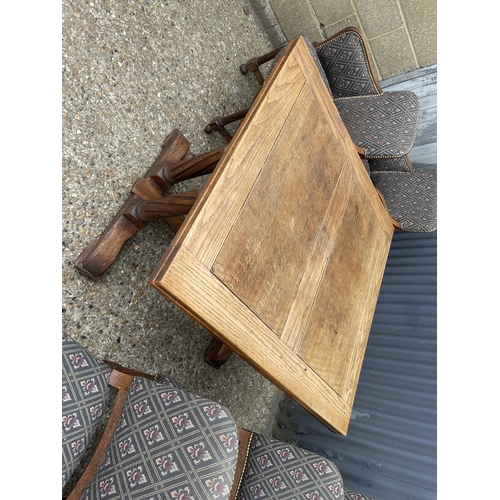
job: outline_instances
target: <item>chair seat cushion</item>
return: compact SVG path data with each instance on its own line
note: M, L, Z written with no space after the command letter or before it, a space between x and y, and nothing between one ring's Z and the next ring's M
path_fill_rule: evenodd
M409 153L415 141L418 128L419 116L419 99L412 91L391 91L379 95L355 97L336 99L335 103L342 119L354 143L358 146L364 148L366 158L392 158L401 157Z
M350 490L344 489L344 499L347 500L373 500L372 498L360 493Z
M122 414L107 451L96 473L81 498L86 499L179 499L187 500L198 498L220 500L227 498L232 486L237 457L238 435L235 424L227 409L211 401L200 398L185 390L180 389L178 384L165 378L159 383L136 376L129 390Z
M101 421L109 399L109 389L107 381L111 370L107 364L95 358L85 349L63 332L62 337L62 486L65 486L81 459L98 426Z
M437 228L437 170L418 169L412 172L371 172L370 177L374 185L382 194L386 202L389 213L396 221L400 222L404 231L415 232L434 232Z
M308 451L273 439L259 434L253 434L250 443L248 457L238 495L236 500L279 499L336 499L342 500L344 498L342 478L335 464L327 459Z
M394 158L374 159L368 160L369 167L369 171L373 172L380 171L391 171L410 172L415 170L409 159L406 155L398 158Z

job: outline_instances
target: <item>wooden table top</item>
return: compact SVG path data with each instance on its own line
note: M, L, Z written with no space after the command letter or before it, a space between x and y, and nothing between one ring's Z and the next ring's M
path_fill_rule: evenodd
M302 37L298 37L289 44L259 93L185 221L148 281L155 288L331 429L346 435L364 354L394 228L390 217L374 188Z

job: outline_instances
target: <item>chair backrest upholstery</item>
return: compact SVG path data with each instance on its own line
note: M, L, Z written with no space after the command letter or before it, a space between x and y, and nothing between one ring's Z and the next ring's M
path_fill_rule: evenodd
M412 232L434 232L437 228L437 170L423 169L417 169L412 172L371 172L370 177L374 185L383 196L390 214L400 224L403 231Z
M366 47L361 33L355 28L351 27L344 30L324 41L315 45L319 60L325 72L334 99L363 95L380 95L382 91L372 71Z
M180 388L176 382L167 378L161 383L136 376L129 390L118 425L100 466L81 497L91 499L98 499L105 494L105 498L206 498L227 499L232 487L238 451L238 431L228 410L214 402L197 396L186 390Z
M66 484L74 471L101 421L109 399L109 387L107 381L111 370L107 364L95 358L85 349L63 332L62 337L62 486Z
M220 404L197 396L186 390L175 380L166 376L156 377L124 368L114 363L100 361L67 335L63 334L63 437L62 441L63 461L63 489L80 461L105 411L109 398L109 386L118 390L110 417L98 444L88 465L67 498L73 500L137 498L202 498L227 499L232 491L238 459L239 432L229 411Z

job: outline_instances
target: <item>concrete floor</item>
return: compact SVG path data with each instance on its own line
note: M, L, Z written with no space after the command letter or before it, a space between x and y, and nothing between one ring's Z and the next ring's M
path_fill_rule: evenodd
M219 136L205 134L203 128L212 117L248 107L259 88L253 76L239 74L239 64L273 48L263 27L248 3L239 0L154 2L146 0L94 1L64 1L63 6L63 94L62 269L62 329L96 355L141 371L171 375L193 392L221 403L228 408L239 426L263 433L270 434L281 392L235 355L218 371L203 362L204 352L212 336L147 285L146 280L174 235L165 223L151 223L126 244L115 263L98 283L80 274L73 265L77 257L103 230L128 196L133 182L147 171L159 153L163 140L174 127L180 129L191 143L190 156L226 145ZM201 180L175 187L173 191L198 188Z

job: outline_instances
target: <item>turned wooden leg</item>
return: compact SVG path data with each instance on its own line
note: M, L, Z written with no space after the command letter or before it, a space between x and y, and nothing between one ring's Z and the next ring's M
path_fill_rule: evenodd
M259 66L268 61L272 59L282 50L283 46L282 46L258 58L253 58L248 61L244 64L240 65L240 72L244 75L251 71L257 79L258 83L262 86L264 82L264 79L259 69Z
M162 193L178 182L195 177L211 173L225 150L220 149L199 155L195 157L183 160L189 149L189 143L179 130L175 129L163 142L162 151L146 174L135 182L128 198L115 216L98 238L85 249L75 262L75 267L84 274L94 280L98 280L111 266L118 256L125 242L135 235L138 230L144 228L149 222L148 215L138 216L138 210L148 210L142 202L162 198ZM170 206L171 210L164 210L162 217L156 217L150 220L162 219L176 232L180 227L183 221L179 214L187 214L186 210L179 212ZM191 206L188 201L179 202L176 198L175 203L187 206Z
M205 354L205 361L212 366L218 370L222 365L228 361L232 354L232 350L225 344L216 338L214 338L211 345L206 349Z
M170 195L152 200L142 200L135 206L133 211L124 216L135 225L144 224L158 220L167 219L183 215L187 215L199 195L200 190L194 190Z
M219 133L225 138L228 143L232 140L232 135L225 129L225 125L232 123L236 121L241 120L245 117L248 112L249 108L230 115L218 117L214 118L210 123L205 126L204 130L208 135L214 131Z
M219 149L207 152L178 162L173 164L169 164L155 175L151 176L151 180L158 184L164 191L168 190L174 185L180 182L212 173L224 151L224 147Z
M256 60L255 58L248 61L244 64L240 65L240 72L245 75L249 72L249 71L253 73L259 85L262 86L264 82L264 79L262 74L258 66L258 64L256 64L257 58Z

